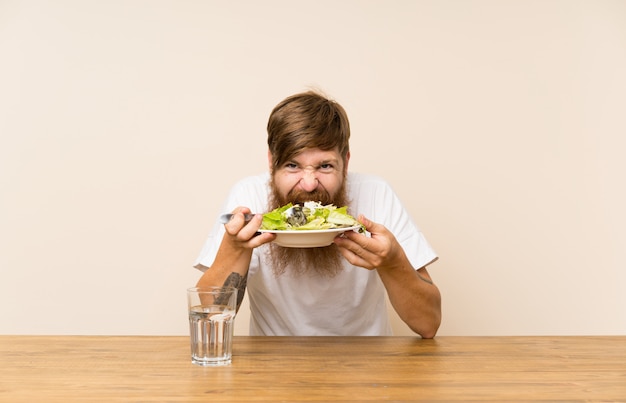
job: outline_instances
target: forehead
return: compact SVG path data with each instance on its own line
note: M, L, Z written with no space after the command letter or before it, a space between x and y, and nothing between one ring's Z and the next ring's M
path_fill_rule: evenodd
M302 164L311 165L319 164L321 162L341 162L341 156L338 150L326 150L326 151L318 149L307 149L296 155L289 160Z

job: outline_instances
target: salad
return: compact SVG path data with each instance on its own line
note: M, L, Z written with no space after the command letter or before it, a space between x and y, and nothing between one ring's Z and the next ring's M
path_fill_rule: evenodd
M331 204L323 206L320 202L306 201L303 206L296 205L289 203L263 215L263 221L260 229L267 230L320 230L352 227L359 226L359 232L364 232L366 228L353 217L347 213L347 206L337 207ZM302 218L302 223L296 223L293 219L293 215L304 215L306 222Z

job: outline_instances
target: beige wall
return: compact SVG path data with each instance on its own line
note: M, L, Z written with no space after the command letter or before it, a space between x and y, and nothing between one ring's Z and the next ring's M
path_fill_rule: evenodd
M624 172L626 83L626 2L620 1L251 1L0 1L0 334L187 334L184 290L200 276L191 266L231 184L240 177L265 170L265 125L270 109L285 96L315 85L336 98L349 110L353 129L353 170L381 174L392 183L441 257L430 269L443 294L444 320L440 335L559 334L626 334L626 235ZM238 317L238 334L247 332L247 313ZM396 323L397 334L409 334L403 323Z

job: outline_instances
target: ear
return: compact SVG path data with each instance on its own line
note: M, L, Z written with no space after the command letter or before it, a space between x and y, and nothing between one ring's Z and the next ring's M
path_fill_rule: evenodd
M270 150L268 149L267 155L268 161L268 166L270 171L272 171L273 163L272 164L273 160L272 155Z
M350 151L348 151L344 160L344 172L347 173L348 169L349 162L350 158Z

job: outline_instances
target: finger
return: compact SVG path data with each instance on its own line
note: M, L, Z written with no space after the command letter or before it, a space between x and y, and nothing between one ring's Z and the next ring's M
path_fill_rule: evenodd
M339 250L347 252L343 256L349 257L348 261L359 261L361 266L364 262L369 262L374 258L376 253L374 244L371 239L361 234L355 233L348 233L343 237L339 237L335 238L335 244L339 245Z
M225 228L229 235L235 236L239 239L244 240L250 239L256 233L262 222L262 215L258 214L253 216L251 220L246 221L244 216L244 212L240 211L235 213L229 222L225 224Z
M363 215L359 215L358 221L362 223L365 227L367 231L371 233L375 233L380 232L384 230L384 226L373 221L372 221Z
M257 232L248 242L248 246L252 248L255 248L264 244L274 241L277 235L273 233L259 233Z
M254 215L250 213L250 209L248 208L242 207L244 208L239 208L234 211L230 221L236 220L240 223L242 221L246 223L250 221L253 217L254 219Z
M361 256L360 256L352 250L340 246L339 250L343 257L351 264L355 266L362 267L371 270L375 268L368 260Z
M371 238L363 234L353 231L345 232L341 238L351 241L352 243L344 242L339 238L340 245L345 247L360 255L362 254L361 250L369 252L375 253L375 249L373 241Z
M240 229L237 236L245 240L248 240L258 235L258 230L262 223L262 215L258 214L254 215L250 221L243 221ZM240 218L243 220L243 216Z

